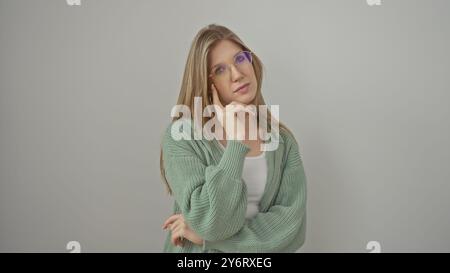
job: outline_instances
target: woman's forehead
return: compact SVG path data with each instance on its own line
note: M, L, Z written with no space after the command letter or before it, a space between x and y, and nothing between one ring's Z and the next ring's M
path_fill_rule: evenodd
M228 40L222 40L211 50L210 54L210 58L212 66L225 62L232 61L237 53L241 52L242 48L238 45Z

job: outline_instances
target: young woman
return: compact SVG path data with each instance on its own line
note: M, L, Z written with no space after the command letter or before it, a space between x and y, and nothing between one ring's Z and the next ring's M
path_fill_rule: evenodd
M306 178L297 142L291 132L282 123L277 123L276 131L271 113L267 111L267 117L263 118L260 112L249 110L248 106L266 105L261 93L262 75L262 62L241 40L237 35L225 27L213 24L201 29L194 39L188 56L177 105L183 105L194 113L194 97L202 98L202 109L212 104L218 112L213 118L219 119L213 134L213 139L180 138L181 133L173 128L174 124L180 118L174 118L163 136L161 156L161 174L170 194L175 198L173 213L162 225L168 231L164 248L164 252L294 252L301 247L305 239L306 217ZM250 138L249 124L252 117L257 119L259 132L263 128L274 129L269 133L279 142L276 150L264 150L262 144L266 142L259 133L256 138ZM235 130L225 124L230 116L234 122ZM203 117L201 121L203 126L212 117ZM245 116L233 114L243 112ZM192 127L193 122L186 123Z

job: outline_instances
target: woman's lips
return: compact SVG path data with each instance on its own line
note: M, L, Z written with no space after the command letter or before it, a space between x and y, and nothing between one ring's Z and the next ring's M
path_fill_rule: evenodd
M246 93L248 91L249 83L248 83L244 85L234 92L235 93L241 93L239 94Z

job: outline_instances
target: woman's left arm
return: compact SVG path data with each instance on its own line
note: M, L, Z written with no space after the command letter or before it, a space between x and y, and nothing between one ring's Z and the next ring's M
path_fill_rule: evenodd
M283 171L280 186L274 205L270 207L268 211L259 213L253 218L247 220L243 228L229 238L218 241L204 241L203 249L214 249L226 252L294 252L302 246L305 240L306 222L306 178L302 161L296 141L291 136L286 138L287 142L288 156Z

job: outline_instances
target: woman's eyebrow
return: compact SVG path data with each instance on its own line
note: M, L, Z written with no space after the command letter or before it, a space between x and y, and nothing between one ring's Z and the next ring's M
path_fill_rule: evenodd
M243 51L244 50L241 50L237 52L233 55L232 60L233 58L233 61L236 56L237 55ZM211 69L213 69L218 66L224 63L221 63L223 62L219 63L218 63L211 67Z

